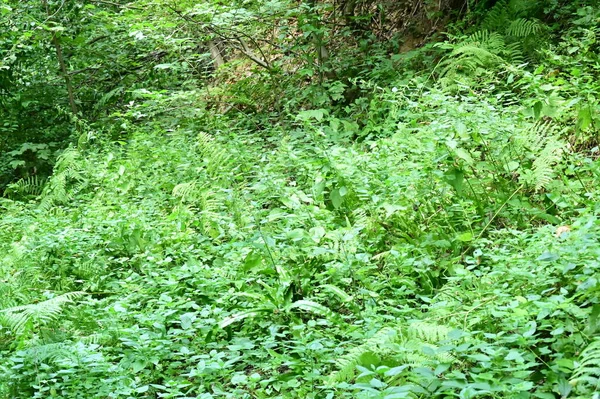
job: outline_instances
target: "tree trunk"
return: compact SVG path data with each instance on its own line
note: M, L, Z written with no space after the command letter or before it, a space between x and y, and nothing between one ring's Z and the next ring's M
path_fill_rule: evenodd
M75 115L77 112L77 107L75 102L74 93L70 76L67 69L59 39L57 36L55 31L53 31L51 41L55 48L57 58L63 78L64 78L68 94L68 99L70 106L71 110ZM47 0L41 0L44 6L49 20L51 19L52 15L48 6Z
M209 48L211 56L216 71L216 69L217 69L225 63L224 59L219 48L218 43L214 40L210 40L208 43Z
M322 81L325 75L329 75L328 73L324 75L323 72L323 68L327 63L329 59L329 52L327 48L324 43L323 36L322 32L315 33L313 32L311 36L313 41L318 62L320 79ZM318 32L322 26L320 22L320 18L315 9L316 7L316 0L308 0L307 3L309 5L310 11L314 15L310 16L314 19L316 26Z
M54 32L52 35L52 42L55 48L57 57L63 78L64 78L68 94L68 98L71 110L75 115L78 112L77 107L75 101L73 89L71 79L66 66L63 55L59 40Z
M347 0L343 3L342 14L345 22L347 26L352 26L354 22L353 17L355 16L356 0Z

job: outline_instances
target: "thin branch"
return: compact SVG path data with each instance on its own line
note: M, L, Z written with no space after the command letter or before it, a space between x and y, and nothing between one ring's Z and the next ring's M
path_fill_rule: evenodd
M215 26L212 24L207 25L197 21L170 5L167 6L177 15L184 20L194 24L199 25L207 31L225 40L229 41L232 46L238 50L253 62L265 69L272 71L273 69L267 59L266 56L255 39L251 36L245 33L232 28L225 28L233 34L233 36L229 36L225 34ZM244 37L251 41L253 45L257 48L263 58L260 58L252 52L242 37ZM239 46L231 42L233 41L238 42Z
M55 48L57 59L64 79L68 94L68 99L70 106L71 110L73 114L77 114L77 108L74 97L74 93L71 80L64 58L61 45L55 30L50 33L52 34L51 41ZM46 21L50 20L60 9L53 14L51 14L48 5L47 0L43 0L43 4L46 10L48 17ZM64 1L61 5L61 8L64 4Z
M132 6L128 4L121 4L106 0L91 0L91 2L92 2L109 5L120 8L127 9L142 11L143 9L139 7Z
M88 42L85 44L89 46L92 45L97 42L105 39L111 37L111 35L102 35L88 41Z
M91 66L89 67L84 68L77 70L73 70L68 72L68 75L72 76L75 75L88 71L93 70L98 70L102 68L102 66Z

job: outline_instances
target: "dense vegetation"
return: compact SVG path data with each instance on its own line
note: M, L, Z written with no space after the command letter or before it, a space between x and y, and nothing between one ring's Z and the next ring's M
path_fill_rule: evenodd
M0 398L463 398L600 398L600 163L600 7L595 0L273 1L72 0L0 1L0 244Z

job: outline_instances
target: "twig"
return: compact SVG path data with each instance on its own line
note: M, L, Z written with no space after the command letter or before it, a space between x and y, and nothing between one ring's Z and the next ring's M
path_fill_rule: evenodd
M477 237L474 239L476 240L480 238L498 215L506 205L524 186L522 183L509 197L501 206L495 213L492 217L484 227Z

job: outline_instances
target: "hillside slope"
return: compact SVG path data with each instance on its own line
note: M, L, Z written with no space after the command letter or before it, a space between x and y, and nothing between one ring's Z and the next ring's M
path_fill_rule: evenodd
M242 84L196 89L133 90L127 109L113 111L112 137L86 128L77 142L62 153L47 183L26 178L10 186L0 206L0 398L519 398L596 398L600 389L600 321L598 168L598 65L596 19L573 24L559 44L549 48L535 70L510 60L510 45L492 33L477 33L437 45L447 51L434 70L405 72L360 82L363 95L350 105L343 104L337 85L287 87L287 113L270 112L268 101L244 108L245 95L261 96L264 80L258 72ZM236 107L216 112L215 97L228 95L239 89ZM312 92L330 96L319 104L298 101ZM405 56L426 59L430 47ZM390 67L383 60L375 71Z

